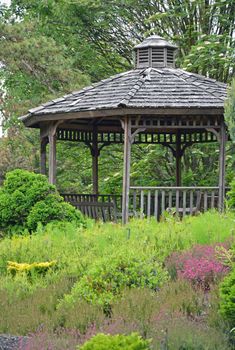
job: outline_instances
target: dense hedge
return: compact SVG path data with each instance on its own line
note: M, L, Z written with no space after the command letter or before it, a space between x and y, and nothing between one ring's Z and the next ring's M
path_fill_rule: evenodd
M6 178L0 191L0 230L8 231L9 232L20 231L25 228L31 230L36 229L38 222L45 224L51 221L57 220L58 221L77 221L79 224L84 222L81 213L69 204L64 202L63 198L57 193L55 186L48 183L47 179L44 175L38 174L23 170L18 169L7 173Z

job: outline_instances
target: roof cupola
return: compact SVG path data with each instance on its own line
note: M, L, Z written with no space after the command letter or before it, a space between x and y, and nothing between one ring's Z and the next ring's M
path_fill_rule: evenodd
M157 35L152 35L144 40L143 42L134 47L135 55L135 67L137 68L156 67L154 68L171 67L175 68L175 53L178 47L168 42L164 39Z

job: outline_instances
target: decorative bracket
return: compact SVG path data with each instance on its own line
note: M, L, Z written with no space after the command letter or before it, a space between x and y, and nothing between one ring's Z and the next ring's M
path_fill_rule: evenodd
M179 156L181 157L183 156L186 149L186 148L192 146L194 144L193 140L192 142L188 142L184 144L182 148L180 149ZM164 142L160 144L162 144L162 145L167 147L171 150L174 157L176 157L176 149L171 145L167 143Z
M92 156L99 156L102 149L106 146L110 145L111 143L112 142L107 142L109 141L102 143L102 145L96 149L97 148L94 148L91 142L84 142L86 146L88 146L90 150Z
M147 129L145 128L140 128L136 129L131 135L130 138L131 144L133 144L135 137L135 136L141 132L143 132Z
M63 120L58 120L60 121L52 122L48 123L47 125L42 127L40 130L40 134L41 140L48 138L49 139L50 137L54 137L56 133L57 127L65 121Z
M216 137L218 142L221 142L221 137L220 132L219 132L213 128L206 128L207 131L213 133Z

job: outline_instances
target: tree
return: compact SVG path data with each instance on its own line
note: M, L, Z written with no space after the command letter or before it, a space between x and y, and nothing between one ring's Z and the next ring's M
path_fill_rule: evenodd
M196 0L192 1L162 0L157 3L156 12L148 19L154 26L153 32L173 39L179 45L179 55L178 64L190 71L198 73L226 82L234 75L235 69L234 54L235 42L234 38L235 26L235 4L234 0Z
M230 89L228 91L228 98L225 104L225 116L226 122L228 126L231 139L235 142L235 79L233 79Z
M84 85L104 78L132 67L132 47L148 35L154 33L174 41L179 47L177 66L224 81L229 81L234 71L234 21L235 5L234 0L196 0L192 1L164 0L73 0L41 0L12 0L10 8L0 7L0 60L4 65L0 72L0 80L3 81L2 93L0 97L2 112L7 122L6 126L11 128L11 134L20 135L21 143L26 144L29 154L36 155L27 164L21 165L38 171L38 133L30 130L21 129L16 118L25 113L28 109L73 90L77 90ZM133 147L132 178L136 183L173 184L175 177L175 162L169 150L156 146L138 147ZM89 191L91 187L91 157L85 146L72 144L58 145L58 185L63 190ZM217 163L217 154L213 145L206 147L201 145L193 147L193 152L186 152L183 158L183 183L208 184L208 173L212 182L216 181L216 168L212 166ZM105 179L100 188L107 191L121 189L122 169L122 149L118 146L110 146L102 150L100 161L100 178ZM20 153L15 142L14 155L17 164ZM9 169L10 164L1 166L0 159L0 170L4 176L5 169ZM3 142L8 155L10 142Z

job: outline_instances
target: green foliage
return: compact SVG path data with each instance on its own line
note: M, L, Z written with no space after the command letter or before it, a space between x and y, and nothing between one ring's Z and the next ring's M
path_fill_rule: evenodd
M223 317L228 321L232 328L234 326L235 322L235 267L234 265L231 271L228 276L227 275L221 284L220 289L220 296L221 300L220 305L220 312Z
M66 55L65 48L62 44L57 43L53 38L38 30L38 25L37 21L31 18L29 22L26 20L22 22L0 23L1 41L0 39L1 51L0 58L3 65L1 72L1 77L4 81L4 89L6 93L4 100L3 114L7 119L26 112L28 107L46 100L72 90L77 89L85 85L89 84L89 79L78 68L74 66L74 59L70 56Z
M28 264L26 263L18 263L10 261L8 261L7 271L14 275L14 276L18 273L25 273L30 276L30 275L35 273L44 274L48 271L47 270L55 266L56 265L56 261L44 262Z
M225 104L225 116L226 122L228 126L230 135L232 140L235 142L235 79L233 79L231 85L231 86L228 91L228 97Z
M68 203L65 203L62 197L56 194L51 194L46 196L44 200L38 201L32 208L27 218L27 225L28 229L32 230L36 230L37 226L39 222L44 225L52 221L67 221L71 222L74 221L78 223L84 223L84 220L80 211L79 211L74 207Z
M149 288L156 291L167 279L167 273L163 269L159 263L154 260L154 257L148 256L148 257L144 254L136 256L136 252L125 250L124 251L97 262L97 263L87 270L85 275L75 284L71 292L71 294L65 297L65 303L74 303L77 299L81 298L89 302L102 305L106 308L109 308L111 303L115 297L119 296L122 291L126 288Z
M221 215L212 211L199 216L186 218L181 221L171 218L159 223L153 220L133 220L126 226L110 223L105 224L89 222L86 229L81 228L70 222L50 222L46 227L38 226L36 233L4 237L0 241L0 296L1 302L0 333L27 334L41 330L31 337L38 343L32 346L34 350L50 347L54 350L68 348L69 346L58 346L58 339L73 337L73 344L82 344L93 335L102 332L106 334L130 334L137 331L144 339L152 338L152 348L160 349L165 343L170 350L189 348L212 350L227 350L231 348L223 331L227 325L217 313L217 304L212 303L210 293L204 294L202 290L195 289L186 281L167 281L162 264L173 251L189 249L196 243L207 244L226 241L234 232L234 212ZM49 262L57 260L55 269L48 269L45 274L33 274L29 277L24 273L16 273L15 276L7 272L8 261L31 265L37 262ZM213 310L213 326L206 315ZM93 303L87 301L83 294L87 291ZM41 343L48 333L48 344ZM75 292L79 285L79 297ZM59 330L63 328L63 335ZM107 300L110 304L104 305ZM155 276L154 271L159 272ZM39 327L43 324L44 328Z
M0 228L9 231L22 228L27 228L31 230L36 229L38 221L44 224L54 220L65 221L76 221L79 223L83 223L82 214L69 204L64 202L62 197L57 194L55 186L49 184L46 177L44 175L32 173L24 170L17 169L8 173L4 182L3 186L0 190Z
M209 35L203 34L195 44L191 46L190 50L187 56L184 57L183 66L186 70L199 73L206 76L209 73L211 77L217 80L226 82L230 76L230 70L235 68L233 61L234 45L233 43L231 47L228 47L228 43L231 39L229 35L225 35L211 34Z
M133 60L132 53L133 46L147 35L155 33L163 36L179 45L178 66L229 83L234 71L234 0L208 2L197 0L190 2L146 0L80 1L37 1L13 0L8 11L4 6L0 14L0 59L3 64L0 74L4 92L0 98L1 111L6 127L17 126L14 138L10 137L5 142L1 141L0 154L0 177L15 167L25 167L30 170L38 171L38 161L39 155L38 134L31 130L27 132L21 130L16 116L23 115L28 109L73 90L77 90L86 85L130 68ZM132 183L138 185L172 185L175 181L175 161L170 150L156 145L141 146L135 145L132 152ZM85 145L68 144L58 145L58 186L61 191L82 191L86 192L91 190L91 156ZM182 179L184 185L214 186L217 181L218 157L218 145L195 145L188 149L182 159ZM106 180L100 183L100 192L113 193L120 193L121 187L122 149L117 145L112 145L102 150L99 162L100 179ZM229 148L227 158L229 171L234 165L231 159L234 151Z
M142 339L138 334L133 333L130 335L114 335L116 336L102 334L98 334L94 337L88 341L82 346L76 349L83 350L134 350L132 349L139 350L146 350L150 349L150 342L147 340Z
M228 203L229 207L233 210L235 210L235 178L234 178L231 183L230 186L230 191L228 193Z
M168 0L163 2L157 2L155 9L155 13L149 18L149 22L153 25L151 32L171 38L179 45L179 51L178 64L193 72L202 74L225 82L231 79L233 75L234 67L233 50L234 52L234 4L233 0L208 2L197 0L182 3L176 0L170 1Z
M56 193L56 187L49 184L45 176L18 169L12 171L7 174L3 186L0 190L0 227L3 229L7 229L11 227L18 226L24 226L31 209L37 202L45 198L48 194L52 193Z

